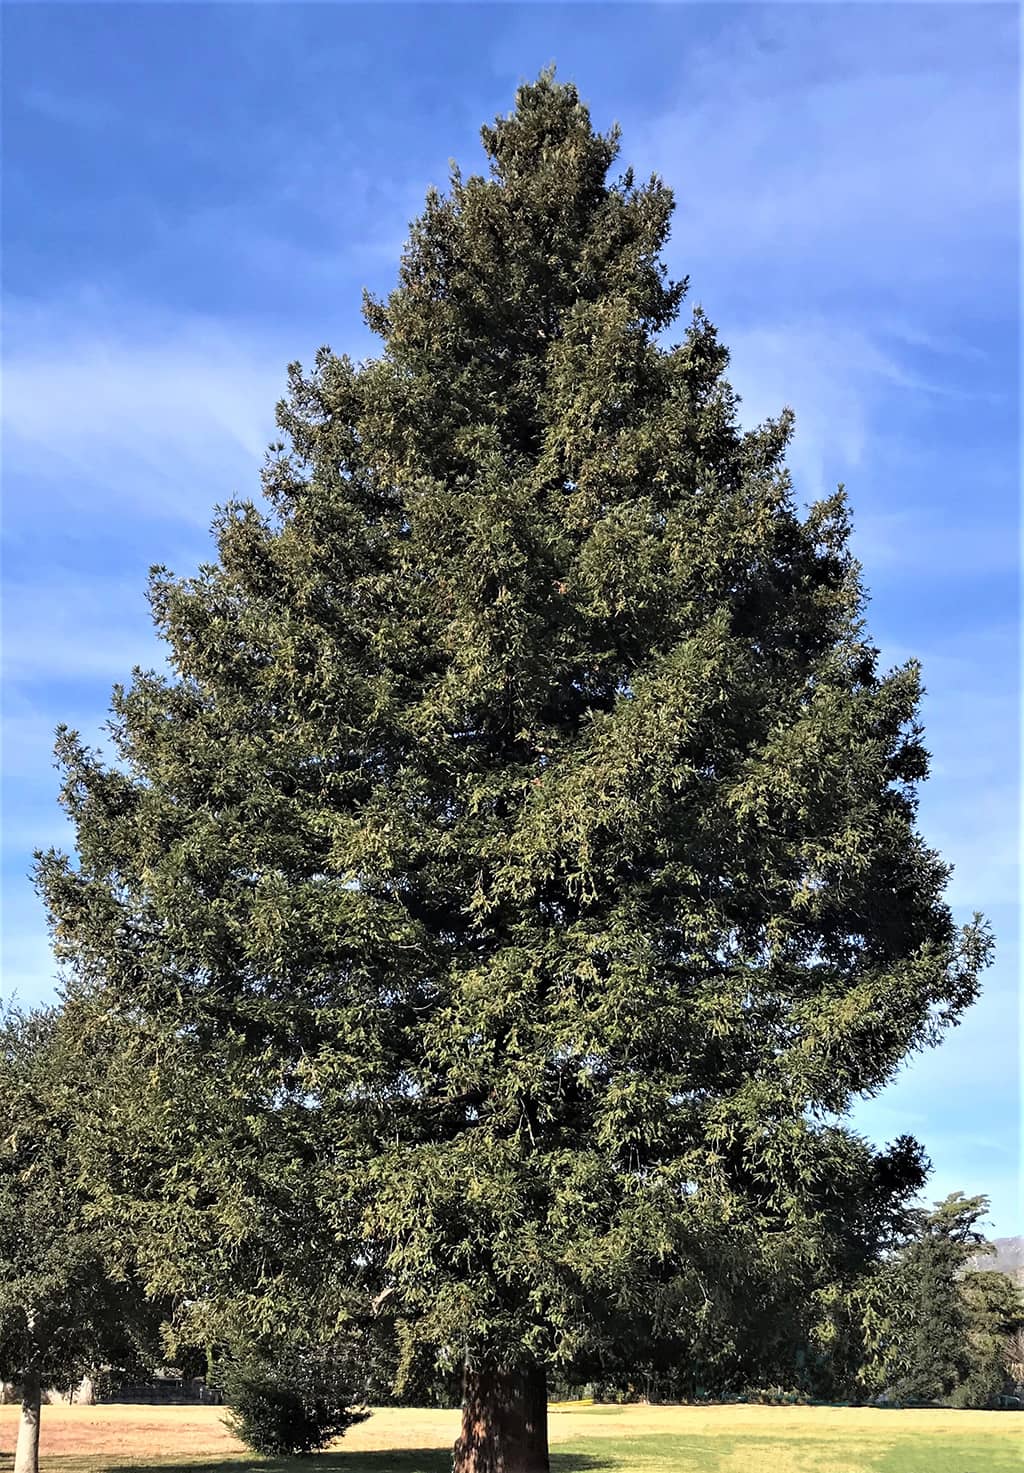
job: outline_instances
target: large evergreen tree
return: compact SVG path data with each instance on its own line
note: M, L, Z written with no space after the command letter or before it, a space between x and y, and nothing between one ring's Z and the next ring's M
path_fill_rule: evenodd
M150 597L176 674L136 674L113 698L111 766L65 731L59 746L79 862L47 854L39 869L60 956L120 1011L169 1028L217 1060L218 1099L245 1095L244 1118L294 1124L298 1184L357 1282L399 1317L407 1340L465 1364L465 1417L455 1462L462 1473L534 1473L546 1467L545 1368L613 1363L639 1324L665 1335L684 1325L728 1326L749 1282L798 1281L843 1233L842 1188L862 1147L828 1119L887 1080L908 1051L932 1041L972 1001L989 942L980 922L958 934L942 895L948 870L915 832L915 785L926 775L915 664L883 674L862 623L864 599L841 494L799 514L784 465L791 416L742 432L717 333L699 310L677 344L663 345L686 291L660 264L673 205L663 183L611 176L618 136L597 134L575 90L544 75L482 136L491 171L429 194L389 298L364 305L383 351L361 365L322 349L310 374L294 366L264 478L268 507L231 503L216 520L218 559L190 579L155 570ZM890 1202L918 1178L915 1153L904 1148L859 1175ZM189 1199L216 1214L217 1191Z

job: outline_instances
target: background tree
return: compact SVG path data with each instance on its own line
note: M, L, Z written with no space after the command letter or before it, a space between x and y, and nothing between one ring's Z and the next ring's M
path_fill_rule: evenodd
M1003 1273L969 1268L989 1247L978 1225L988 1210L987 1198L954 1192L928 1212L914 1213L905 1240L862 1286L861 1305L867 1330L859 1379L869 1389L908 1404L947 1401L962 1407L990 1405L1009 1385L1007 1356L1014 1332L1021 1324L1022 1302L1019 1288Z
M78 863L50 852L39 867L59 954L116 1012L144 1017L212 1057L210 1074L259 1129L295 1137L294 1171L275 1187L308 1222L307 1263L372 1304L385 1295L407 1338L465 1375L460 1473L546 1469L545 1371L620 1359L636 1335L686 1342L686 1327L727 1321L747 1281L816 1274L832 1228L832 1173L850 1138L824 1118L885 1083L907 1051L934 1041L972 1000L989 945L980 922L959 933L942 898L948 870L915 831L915 788L928 769L918 721L918 667L882 673L862 622L864 600L841 494L799 513L784 465L791 416L741 431L724 348L699 309L678 344L662 341L686 291L660 264L674 204L663 182L611 176L618 136L596 134L575 90L543 75L482 138L491 171L429 193L388 300L365 303L382 355L358 366L323 349L310 375L293 366L264 480L268 508L232 503L217 517L217 560L183 581L156 569L150 597L176 673L138 673L113 695L112 766L63 732L64 801L77 830ZM178 1164L179 1200L237 1201L201 1148ZM877 1172L886 1201L904 1193L899 1150Z
M7 1011L0 1021L0 1377L21 1387L22 1407L14 1473L36 1473L42 1393L52 1387L64 1389L106 1365L132 1370L158 1353L160 1313L146 1302L139 1282L110 1265L105 1234L91 1214L92 1199L80 1188L72 1140L81 1096L81 1074L73 1066L74 1050L68 1048L61 1012L52 1010L23 1014Z
M1024 1318L1018 1317L1019 1321L1006 1338L1003 1349L1003 1358L1011 1393L1020 1396L1024 1390ZM1018 1295L1022 1292L1018 1284Z
M971 1257L985 1240L977 1225L988 1209L985 1197L966 1198L958 1191L937 1204L933 1212L921 1215L919 1230L904 1251L899 1266L903 1304L905 1369L896 1386L901 1399L925 1403L947 1397L966 1378L970 1365L968 1342L968 1308L962 1291L961 1276Z
M904 1137L889 1153L879 1158L865 1142L845 1132L835 1132L829 1186L819 1196L820 1217L813 1240L802 1247L794 1238L771 1256L761 1252L747 1263L726 1234L708 1238L708 1248L723 1256L704 1270L712 1299L701 1314L646 1342L635 1334L623 1345L624 1357L618 1367L606 1363L589 1368L607 1392L671 1401L754 1394L767 1388L824 1399L862 1399L859 1383L866 1352L863 1300L879 1269L906 1241L918 1219L909 1197L926 1179L927 1165L916 1142Z
M1014 1337L1024 1326L1024 1298L1019 1287L1004 1273L993 1270L973 1270L964 1274L960 1287L964 1302L967 1325L967 1374L950 1397L955 1406L982 1408L996 1404L1001 1396L1013 1392L1012 1362Z

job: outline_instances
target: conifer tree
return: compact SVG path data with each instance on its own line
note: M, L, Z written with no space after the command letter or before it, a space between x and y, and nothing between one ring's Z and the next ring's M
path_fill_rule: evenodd
M966 1197L958 1190L936 1204L931 1212L919 1210L914 1216L912 1234L877 1276L877 1287L885 1297L886 1314L878 1354L868 1360L868 1373L891 1398L913 1404L951 1399L953 1405L977 1408L992 1404L1005 1388L1005 1346L1021 1318L1021 1297L1014 1283L1004 1274L971 1266L995 1251L978 1227L989 1208L985 1196Z
M221 1101L237 1059L246 1119L294 1120L306 1190L367 1292L396 1313L410 1342L466 1367L459 1473L537 1473L546 1467L545 1370L614 1362L636 1326L729 1325L753 1265L761 1284L806 1273L843 1229L839 1186L862 1145L828 1119L885 1082L909 1051L934 1041L973 999L989 943L981 921L959 932L942 897L948 869L916 832L915 790L926 774L915 663L884 673L863 624L864 598L841 493L800 513L784 465L791 415L742 431L717 332L699 309L677 342L664 341L687 291L661 265L674 201L663 182L613 175L619 137L597 133L574 88L543 74L482 137L490 171L429 193L387 300L365 300L381 354L358 365L323 348L309 374L293 364L264 476L265 504L231 503L217 516L217 558L192 578L154 570L150 601L176 673L138 673L113 695L113 763L61 733L65 803L77 827L77 863L51 852L39 866L60 957L116 1011L160 1023L216 1056ZM858 1179L893 1201L920 1171L905 1145Z

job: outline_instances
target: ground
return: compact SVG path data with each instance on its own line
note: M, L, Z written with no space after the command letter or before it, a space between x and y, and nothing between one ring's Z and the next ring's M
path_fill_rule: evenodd
M1020 1473L1024 1465L1024 1414L1007 1412L895 1411L843 1408L565 1406L551 1408L552 1473L821 1473ZM131 1470L176 1473L193 1468L210 1473L243 1473L254 1467L265 1473L448 1473L459 1414L447 1411L383 1409L351 1431L336 1450L313 1459L264 1461L248 1456L222 1425L222 1408L129 1406L71 1407L56 1405L42 1409L42 1468L53 1473L127 1473ZM0 1470L10 1469L19 1409L0 1406Z

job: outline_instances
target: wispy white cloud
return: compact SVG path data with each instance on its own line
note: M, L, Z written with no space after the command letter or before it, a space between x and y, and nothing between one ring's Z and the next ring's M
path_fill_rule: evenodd
M66 853L74 851L75 833L71 822L62 817L57 809L48 820L40 819L37 814L27 813L13 816L9 813L5 818L2 846L4 855L9 854L27 870L26 857L39 850L54 848ZM47 799L55 803L57 788L57 777L55 773ZM32 915L31 920L31 934L38 932L38 916Z
M765 6L687 51L680 81L680 105L648 123L642 142L644 160L678 183L677 253L704 269L746 261L807 274L841 292L848 262L853 284L890 284L903 266L912 266L920 281L956 276L967 243L976 249L1005 236L1006 219L1014 216L1017 196L1014 89L991 84L991 47L998 31L1003 32L1009 66L1017 41L1015 19L990 8L969 33L961 6L914 17L907 7L872 8L870 26L858 17L858 8Z
M33 580L8 580L5 587L3 673L5 682L57 682L66 678L112 681L122 678L137 664L147 668L163 664L165 647L159 642L151 625L145 595L145 569L133 580L47 569L46 576Z
M995 623L966 628L960 636L947 636L940 646L907 647L904 643L879 640L883 665L890 668L912 657L920 659L925 690L922 706L926 743L932 757L930 778L922 787L920 819L925 838L954 865L947 897L962 912L1016 904L1020 891L1019 747L1021 730L1018 665L1019 637L1015 624Z
M15 305L8 318L4 373L3 421L9 518L17 515L19 479L45 476L53 516L64 506L100 505L135 508L186 522L208 524L213 503L258 490L258 466L273 432L273 407L284 387L284 366L290 355L202 318L150 318L142 311L134 321L124 306L107 322L95 310L84 314L56 339L52 325L63 318L59 302L31 309Z
M57 978L57 970L52 957L45 948L26 957L24 966L19 965L16 959L5 959L0 987L0 1001L3 1005L28 1009L53 1004Z
M799 491L809 498L832 492L837 481L859 469L876 434L879 406L895 394L922 397L952 395L959 392L914 370L896 345L837 314L779 321L731 321L726 313L721 325L722 336L730 350L730 379L741 397L740 418L749 426L776 414L785 403L796 410L795 436L788 458Z
M897 568L903 577L930 578L952 574L962 577L1016 572L1020 561L1014 522L1009 507L996 506L990 517L967 525L951 522L941 505L931 504L894 509L872 508L856 512L853 546L860 560L877 572Z
M962 5L917 12L911 7L808 6L768 5L720 14L704 10L688 44L675 58L677 99L657 112L635 99L625 115L627 161L666 177L678 199L668 261L675 273L690 275L692 296L705 306L732 352L730 376L744 399L743 418L755 422L788 403L797 415L790 462L800 493L817 497L870 462L877 475L881 440L899 455L889 420L899 409L928 403L994 402L978 320L1009 307L1016 277L1019 185L1015 80L1016 20L992 7L968 23ZM973 555L1006 563L1006 526L976 538ZM859 490L858 519L876 510ZM1006 56L1005 75L993 71L993 54ZM912 560L921 553L906 539L902 551Z
M78 129L96 129L106 127L117 121L117 112L110 104L94 95L74 95L66 91L35 84L20 92L18 100L32 112L48 121Z
M31 784L41 779L45 782L51 763L55 729L60 718L73 726L77 724L71 711L62 712L60 717L34 709L9 685L5 693L3 719L0 731L4 778L18 799L25 797ZM4 843L11 843L10 823L13 804L9 801L5 803L4 826ZM82 723L95 726L96 714L92 710ZM34 791L29 797L32 802L37 795Z

